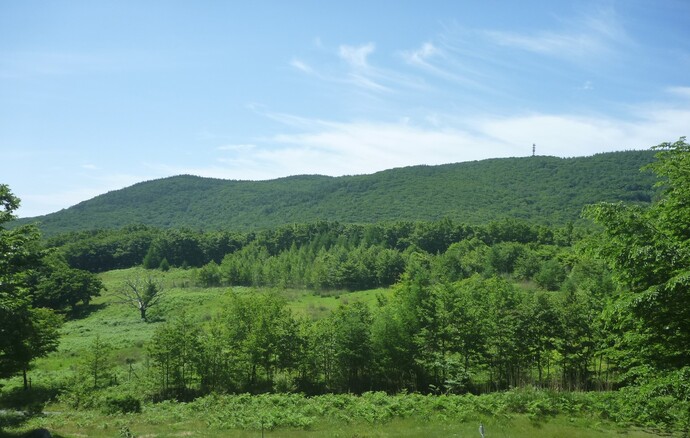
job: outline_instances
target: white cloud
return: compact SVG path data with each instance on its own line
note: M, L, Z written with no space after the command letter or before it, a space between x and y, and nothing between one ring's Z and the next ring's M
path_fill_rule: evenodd
M392 89L381 84L370 78L365 75L356 73L350 73L348 76L351 83L359 87L370 91L383 92L391 92Z
M155 178L151 176L114 173L100 173L95 176L91 176L87 185L82 181L77 182L70 180L51 185L49 193L44 191L40 194L32 194L32 190L26 190L27 195L22 196L22 202L18 213L20 217L33 217L48 214L79 203L110 191L121 189L142 181Z
M427 42L415 50L401 52L401 56L406 63L445 80L457 82L472 87L472 89L482 89L485 91L491 91L489 87L469 78L469 74L467 65L463 63L432 43Z
M290 61L290 66L296 70L322 81L333 84L337 86L354 87L364 96L377 98L381 94L398 94L407 91L426 91L430 89L423 79L409 75L396 69L384 68L370 62L369 57L377 50L374 43L370 42L362 45L353 45L343 44L339 46L337 51L331 51L327 53L331 58L338 57L342 62L335 64L331 62L305 61L296 57ZM418 56L429 56L433 46L429 43L428 47L422 47ZM414 55L403 53L403 57ZM321 45L319 49L326 49Z
M359 69L364 69L368 68L367 57L375 51L375 46L372 42L361 46L357 46L341 45L339 48L339 54L340 58L346 61L352 68Z
M349 71L337 73L322 73L315 68L300 60L295 58L291 60L290 65L294 68L304 73L317 78L323 81L339 84L350 84L367 91L380 92L389 92L393 90L377 81L383 76L380 71L369 66L367 61L367 57L374 49L373 43L359 47L353 47L344 45L340 47L339 56L346 61Z
M665 90L669 93L683 98L690 98L690 87L687 87L680 86L676 87L669 87Z
M485 141L483 145L490 149L485 151L478 150L476 138L463 131L454 129L428 129L403 122L397 123L374 123L368 122L334 123L322 129L304 133L279 135L272 139L275 144L288 146L264 152L262 158L274 162L294 162L290 157L298 158L303 164L305 159L314 158L306 164L312 169L321 169L328 174L335 175L358 173L369 173L389 168L421 164L438 164L469 159L477 159L491 155L504 156L510 152L497 142Z
M371 122L357 122L345 123L314 120L310 127L304 120L302 133L277 135L264 141L265 145L243 157L255 163L254 168L272 169L282 176L300 173L321 173L329 175L338 175L373 172L394 167L422 164L437 164L500 157L523 156L531 154L531 145L536 142L538 154L566 157L591 155L599 152L646 148L685 135L690 122L690 108L673 108L649 104L633 110L630 118L601 117L566 114L541 114L501 117L482 116L461 120L450 114L429 114L424 126L405 119L397 123Z
M391 75L379 69L370 66L368 62L368 56L375 51L375 46L372 42L361 46L340 45L338 56L345 61L349 67L349 71L346 75L346 82L350 83L364 90L378 93L383 92L389 92L393 91L390 87L382 84L391 80Z
M309 74L313 74L314 70L308 65L302 61L297 59L292 59L290 63L291 66L305 73Z
M227 144L217 147L217 150L226 151L248 151L253 149L257 146L253 144Z
M439 54L440 50L431 43L427 42L422 45L419 49L411 51L407 51L402 53L403 57L407 63L415 65L424 67L429 66L427 60L432 57Z
M538 114L520 117L513 117L490 120L476 121L478 127L484 134L502 142L515 145L536 143L538 153L545 155L552 155L564 157L589 155L600 152L633 149L646 149L662 142L676 139L683 135L690 123L690 108L684 109L658 108L654 110L637 111L630 119L560 115Z
M524 50L545 54L551 54L565 56L576 56L578 57L600 51L600 44L598 39L594 35L578 34L557 34L548 32L535 35L528 35L498 31L487 31L486 35L495 42L500 45L507 46Z
M558 57L573 61L577 61L611 53L614 47L620 44L630 42L625 30L612 10L600 10L591 15L574 22L562 29L555 31L538 31L530 34L492 30L483 32L485 36L496 44L536 53Z

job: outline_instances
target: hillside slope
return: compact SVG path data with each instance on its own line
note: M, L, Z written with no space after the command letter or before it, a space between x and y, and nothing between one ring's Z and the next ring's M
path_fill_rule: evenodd
M22 219L20 223L39 222L44 234L53 235L62 232L101 228L116 228L131 224L144 224L159 227L190 227L196 229L221 229L248 230L321 220L361 223L389 220L431 220L447 217L466 223L478 223L509 217L528 219L536 222L558 224L577 220L584 205L599 201L650 202L653 192L654 176L639 169L654 159L652 151L626 151L567 159L543 156L486 160L434 166L417 166L387 170L369 175L335 177L317 176L296 176L266 181L239 181L212 179L185 175L139 183L127 188L107 193L64 210L36 218Z

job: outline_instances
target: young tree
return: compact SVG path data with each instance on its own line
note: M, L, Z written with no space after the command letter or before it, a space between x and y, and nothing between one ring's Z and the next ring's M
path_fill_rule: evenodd
M226 359L232 368L228 373L233 375L239 387L244 390L259 391L272 388L276 372L293 370L298 363L294 353L299 350L298 327L284 299L273 293L250 295L233 293L228 304L213 324L219 327L219 336L223 338L223 349L226 354ZM214 356L206 352L206 358ZM213 345L207 342L206 346Z
M332 314L335 330L336 358L341 387L348 392L360 393L369 389L368 376L370 376L372 355L371 344L371 332L372 318L368 307L363 303L358 301L351 304L341 306Z
M136 279L127 279L122 287L118 292L121 299L120 303L131 305L139 310L142 321L147 322L147 313L150 309L158 304L164 292L161 282L149 276L145 279L138 278Z
M198 284L203 287L213 287L220 286L222 279L221 270L219 266L216 262L212 261L195 271L196 276Z
M312 323L305 323L303 326L305 334L306 342L305 354L300 358L300 363L303 385L311 389L316 389L322 391L331 391L335 389L336 361L337 354L336 333L336 328L332 317L326 317L318 320Z
M390 302L384 304L379 308L374 316L371 328L371 339L376 387L392 393L405 389L412 392L416 390L416 378L418 365L415 359L417 348L415 341L415 326L408 323L409 313L399 300L395 299Z
M82 358L80 366L84 377L84 382L92 382L92 388L97 389L104 386L106 380L112 378L111 372L113 368L113 364L111 358L113 348L111 344L102 340L100 336L96 336L89 346Z
M193 363L199 349L200 328L183 313L171 321L157 328L148 346L148 354L158 372L159 381L164 393L179 396L184 396L189 388L193 378Z
M537 385L542 386L544 382L544 367L546 367L546 378L550 379L550 360L553 353L556 349L558 339L562 339L562 325L559 314L551 294L544 292L536 292L526 296L521 304L520 313L520 320L518 324L518 337L524 341L527 352L533 366L537 366Z
M3 320L10 324L9 330L3 330L3 335L7 334L8 338L3 343L4 350L0 362L0 376L4 370L8 376L18 371L22 373L24 389L29 389L28 372L30 364L34 359L45 356L57 348L59 336L58 330L63 320L49 309L26 306L10 320ZM22 303L16 307L24 307Z

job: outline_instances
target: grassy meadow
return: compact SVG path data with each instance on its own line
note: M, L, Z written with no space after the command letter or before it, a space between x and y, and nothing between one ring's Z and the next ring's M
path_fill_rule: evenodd
M462 437L479 436L478 424L484 422L487 437L604 437L608 436L637 437L657 436L654 432L635 429L616 422L616 417L604 418L598 413L606 409L607 399L598 396L516 391L500 394L455 396L391 395L370 392L360 396L346 394L309 397L299 394L229 395L208 395L186 403L165 401L160 403L144 402L140 413L106 413L97 409L74 409L59 396L60 388L68 385L80 358L97 337L111 345L117 378L121 386L132 392L140 391L137 376L145 374L147 342L159 326L176 313L184 311L194 321L210 320L227 303L230 288L202 288L195 286L193 270L172 269L166 273L155 271L166 292L158 307L150 309L150 323L141 322L137 309L119 302L118 292L127 278L149 275L150 271L134 268L103 273L101 277L107 289L79 315L64 324L58 351L38 360L29 372L32 388L25 393L20 377L0 382L0 432L0 436L19 436L27 430L44 427L59 437L106 437L121 436L172 437L196 436L265 437ZM380 298L392 293L388 288L360 292L332 292L320 295L304 290L280 290L294 314L305 318L318 319L345 302L361 301L373 306ZM232 288L239 293L257 293L252 288ZM24 413L12 411L10 407L24 406Z
M400 437L407 438L422 437L435 438L479 436L477 422L459 421L434 422L421 419L395 419L382 424L321 422L308 428L299 428L261 429L259 424L254 428L241 430L210 428L201 420L173 421L146 418L150 413L146 412L137 416L104 417L96 414L87 413L67 416L61 419L45 418L31 421L30 425L49 428L56 437L110 437L125 436L158 437L235 437L239 438L272 437L296 438L301 437L326 438L385 438ZM622 438L650 438L658 435L640 430L622 429L610 424L592 424L586 421L557 418L545 423L536 424L525 418L518 417L508 420L489 419L484 422L486 437L519 438L561 437L568 438L601 438L615 436ZM1 436L12 437L18 435L9 433Z
M167 272L155 271L153 275L161 280L165 292L159 306L152 308L149 313L150 323L142 322L136 309L122 302L117 293L127 279L150 275L150 271L139 268L104 272L101 277L107 289L101 296L94 298L82 317L70 320L64 324L58 351L45 358L38 359L30 375L37 384L44 378L55 378L69 370L81 353L97 336L114 347L118 364L124 367L128 358L140 363L144 357L146 343L151 337L156 328L171 316L183 311L193 320L202 321L210 319L225 303L231 290L245 294L257 293L255 289L243 287L232 287L203 288L194 286L193 270L173 269ZM337 307L342 302L360 301L374 305L378 296L389 294L389 289L375 289L367 291L351 292L331 292L321 295L305 290L283 290L279 292L287 300L288 306L296 315L313 319L318 319Z

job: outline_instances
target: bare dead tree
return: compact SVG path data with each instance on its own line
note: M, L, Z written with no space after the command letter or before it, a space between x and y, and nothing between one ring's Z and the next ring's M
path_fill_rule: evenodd
M158 304L163 294L164 290L161 283L157 280L149 276L145 279L138 278L125 280L123 287L118 292L121 299L120 303L128 304L138 309L143 321L147 322L147 311L152 307Z

